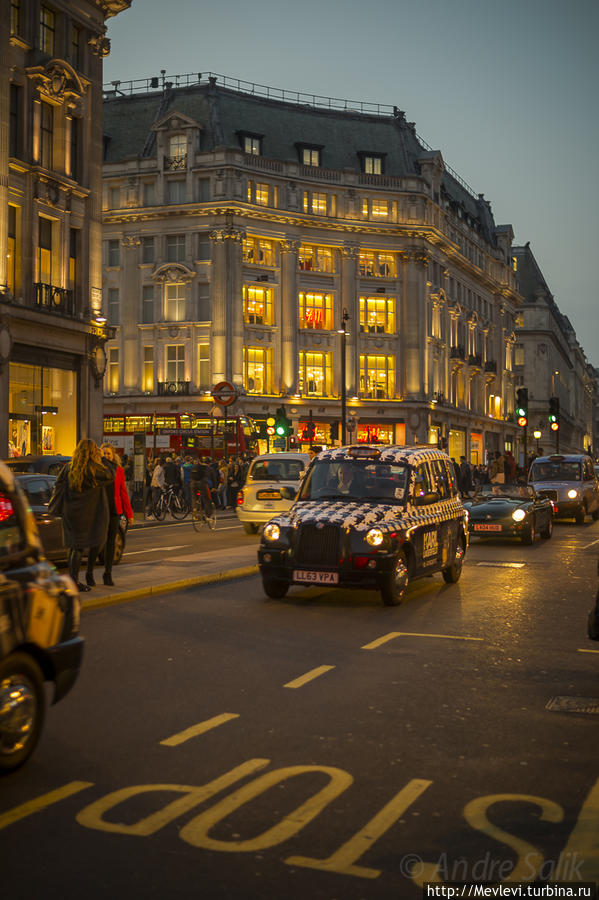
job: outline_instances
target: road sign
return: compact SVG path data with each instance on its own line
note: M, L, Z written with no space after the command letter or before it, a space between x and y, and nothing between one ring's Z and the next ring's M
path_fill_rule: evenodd
M284 450L286 449L286 439L284 438L277 437L272 441L274 448Z
M212 390L212 396L215 402L221 406L228 406L235 402L238 396L237 390L234 385L226 381L222 381L215 385Z

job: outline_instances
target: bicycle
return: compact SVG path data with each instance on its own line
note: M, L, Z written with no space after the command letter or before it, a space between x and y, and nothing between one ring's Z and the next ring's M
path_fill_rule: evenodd
M204 501L200 492L196 490L192 506L191 514L192 524L195 531L200 531L205 524L210 530L214 530L216 525L216 515L214 505L211 503L212 511L210 515L207 514L204 505Z
M182 520L187 516L190 510L188 505L184 498L174 485L168 485L161 494L157 501L153 506L153 513L157 521L163 521L166 515L168 511L174 519Z

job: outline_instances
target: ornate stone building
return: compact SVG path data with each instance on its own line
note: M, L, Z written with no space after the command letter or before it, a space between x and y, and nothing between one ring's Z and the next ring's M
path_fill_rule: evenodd
M102 322L101 194L102 136L102 61L110 46L105 34L105 19L130 6L130 0L51 0L0 0L0 411L0 456L28 453L70 453L81 436L102 437L102 421L105 327Z
M529 443L531 449L552 453L558 449L558 435L550 431L548 420L550 397L558 397L560 410L559 451L576 453L596 449L594 420L596 416L596 372L588 362L569 320L560 310L528 244L512 248L513 262L524 303L517 316L515 359L515 371L518 385L528 388L529 404ZM538 441L532 437L535 430L542 432Z
M169 80L163 77L116 85L105 93L104 232L104 310L117 334L108 346L109 366L105 383L107 431L145 430L161 416L166 427L208 416L213 406L209 389L223 379L239 387L242 399L237 408L260 422L283 402L301 442L307 440L306 423L315 422L317 443L330 443L341 416L342 349L345 344L347 422L349 439L441 443L455 458L463 454L480 463L489 451L516 447L513 357L515 315L521 301L511 263L512 226L495 226L489 203L447 167L440 152L427 148L400 110L266 90L214 76L185 76Z

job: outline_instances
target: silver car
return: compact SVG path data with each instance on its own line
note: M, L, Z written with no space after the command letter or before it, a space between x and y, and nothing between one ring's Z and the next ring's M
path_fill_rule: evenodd
M587 515L592 515L593 520L599 519L599 485L590 456L583 454L555 454L550 456L536 458L530 468L528 479L536 494L552 500L555 518L574 518L578 524L583 524Z
M310 454L299 452L279 452L260 455L253 460L249 469L245 485L238 495L236 513L247 534L255 534L260 527L276 515L287 512L296 498L302 477L310 462Z

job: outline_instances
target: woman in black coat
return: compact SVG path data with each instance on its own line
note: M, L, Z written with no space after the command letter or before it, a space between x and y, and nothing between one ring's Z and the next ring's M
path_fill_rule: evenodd
M109 520L109 511L106 490L107 485L114 483L115 471L104 466L100 449L91 439L81 439L77 445L71 463L63 468L59 474L54 489L56 500L51 505L62 518L64 541L69 550L68 559L69 573L81 591L89 591L93 580L93 568L99 550L106 538ZM88 550L87 573L88 584L79 583L79 570L84 549ZM62 502L58 499L62 494Z

